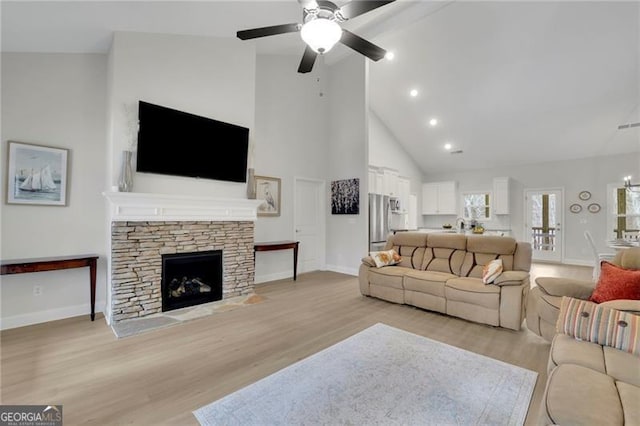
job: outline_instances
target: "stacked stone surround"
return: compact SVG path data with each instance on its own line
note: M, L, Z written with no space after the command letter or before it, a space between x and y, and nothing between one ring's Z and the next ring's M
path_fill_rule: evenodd
M253 292L254 288L254 221L165 221L161 222L131 221L113 221L111 225L111 304L112 320L116 322L126 319L142 317L162 311L161 290L162 254L168 254L223 250L223 299Z

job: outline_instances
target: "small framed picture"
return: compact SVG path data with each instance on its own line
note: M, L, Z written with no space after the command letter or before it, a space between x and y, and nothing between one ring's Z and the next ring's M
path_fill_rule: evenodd
M65 206L67 190L68 150L59 148L8 141L8 155L7 204L19 204Z
M589 212L593 213L597 213L601 210L601 206L597 203L590 203L587 208Z
M258 216L280 216L281 208L281 179L279 178L263 176L255 176L255 189L256 199L264 201L258 207L257 212Z
M585 190L586 191L581 191L579 194L579 198L584 201L588 200L591 198L591 194L590 192Z
M574 203L570 207L570 211L573 213L580 213L582 210L582 206Z

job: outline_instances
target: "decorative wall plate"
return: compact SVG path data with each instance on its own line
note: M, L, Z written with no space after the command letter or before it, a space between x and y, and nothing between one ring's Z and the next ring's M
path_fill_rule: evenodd
M572 213L578 213L582 211L582 206L574 203L574 204L571 205L570 208L569 208Z
M597 213L601 210L601 206L597 203L590 203L587 208L589 212L593 213Z
M591 197L591 193L588 191L581 191L579 194L579 198L584 201L587 200L589 200Z

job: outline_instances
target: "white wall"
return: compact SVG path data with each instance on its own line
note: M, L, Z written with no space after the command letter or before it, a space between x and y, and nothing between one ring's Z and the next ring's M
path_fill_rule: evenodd
M124 106L133 106L137 113L137 102L141 100L250 128L250 139L254 137L255 85L255 50L252 44L233 38L219 38L123 32L116 32L110 53L109 133L109 150L113 165L109 171L111 185L117 185L121 151L127 148L129 136ZM138 192L198 195L238 198L246 198L246 184L141 173L135 173L133 191ZM223 155L225 147L221 146L219 155ZM177 148L181 141L176 141Z
M368 69L365 56L353 54L329 68L329 88L330 104L329 139L327 143L329 154L329 166L330 180L360 178L360 213L356 215L333 215L328 212L327 231L327 269L357 275L357 269L361 259L368 251L368 205L367 198L368 158Z
M456 180L459 184L459 190L492 190L492 177L507 176L512 177L511 206L511 213L508 219L514 235L519 240L525 239L524 230L524 189L564 188L564 262L569 263L588 263L592 261L592 255L584 236L584 230L590 230L601 252L612 251L606 247L607 233L607 185L611 183L621 183L624 175L639 175L638 163L640 153L633 154L544 163L501 168L500 170L490 169L453 173L425 175L424 181ZM443 222L455 220L453 216L422 216L426 227L440 227ZM603 208L597 215L586 211L586 205L592 202L599 203ZM583 211L579 214L571 214L567 208L574 203L583 204ZM592 196L588 203L582 202L578 199L578 193L583 190L591 192Z
M254 142L255 174L281 178L282 187L281 201L282 209L280 217L259 217L256 223L255 241L284 240L295 239L293 205L294 201L293 184L294 177L301 177L326 180L328 163L327 137L328 133L328 98L326 94L326 69L319 60L311 73L303 74L297 72L301 56L275 55L258 55L256 61L256 102ZM263 252L256 254L256 283L292 277L291 250L284 251Z
M368 164L379 167L388 167L399 171L399 176L410 178L410 193L417 195L418 205L421 206L422 192L422 176L423 172L412 158L405 150L395 136L381 120L371 108L369 111L369 156ZM393 228L397 226L392 224Z
M374 111L370 109L369 114L369 165L381 167L386 167L398 170L400 175L411 178L411 193L419 194L421 190L422 177L423 173L417 164L405 150L393 134Z
M75 54L42 54L4 53L2 57L1 98L2 108L1 163L2 212L1 233L2 259L31 258L94 253L100 256L97 274L97 296L96 311L102 311L105 302L106 260L104 227L105 213L101 192L104 187L106 168L104 157L107 59L105 55ZM88 268L2 276L1 290L1 328L8 328L79 315L88 315L90 311L89 274ZM69 149L68 204L64 207L17 205L6 205L6 162L7 144L9 140L57 147ZM44 293L40 296L33 296L34 285L41 285Z

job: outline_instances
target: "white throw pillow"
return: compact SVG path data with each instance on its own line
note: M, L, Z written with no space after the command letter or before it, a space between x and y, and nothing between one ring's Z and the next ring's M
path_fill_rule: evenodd
M376 265L379 269L380 267L394 265L400 263L401 258L392 248L391 250L370 252L369 254L373 259Z
M491 261L483 267L482 275L482 279L485 284L489 284L493 282L503 271L503 266L502 259L496 259Z

